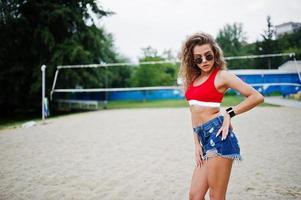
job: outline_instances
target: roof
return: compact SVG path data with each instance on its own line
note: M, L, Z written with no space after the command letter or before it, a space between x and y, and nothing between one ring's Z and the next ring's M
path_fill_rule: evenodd
M284 71L301 72L301 61L299 60L295 60L297 61L288 61L281 65L281 67L280 65L278 69L282 71Z
M285 22L287 23L283 23L275 26L277 28L282 26L291 25L295 24L300 25L301 23L297 22Z

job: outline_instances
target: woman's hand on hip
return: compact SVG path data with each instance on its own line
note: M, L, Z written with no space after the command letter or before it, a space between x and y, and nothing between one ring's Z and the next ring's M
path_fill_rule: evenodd
M226 136L227 138L229 127L232 131L233 129L233 127L232 127L230 115L226 112L223 114L224 118L223 123L221 127L218 131L216 135L216 138L221 132L222 134L222 140L226 139Z

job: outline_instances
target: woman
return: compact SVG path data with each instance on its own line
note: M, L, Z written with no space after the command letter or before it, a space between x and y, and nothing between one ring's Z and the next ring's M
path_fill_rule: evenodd
M180 75L183 81L185 96L190 106L192 125L194 133L195 151L195 158L196 166L192 176L189 194L189 199L197 200L204 199L206 193L209 188L209 193L210 199L218 200L225 199L227 187L229 181L233 160L242 160L239 144L231 125L231 118L247 111L253 108L264 101L264 97L253 88L244 82L235 75L227 70L222 51L211 35L204 33L196 33L189 37L184 43L181 54L181 62ZM246 97L242 102L235 106L227 108L225 111L221 111L220 107L224 94L229 88L236 90Z

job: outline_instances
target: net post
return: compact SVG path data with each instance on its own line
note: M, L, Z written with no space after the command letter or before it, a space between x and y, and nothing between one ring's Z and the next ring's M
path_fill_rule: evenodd
M108 89L108 66L110 66L110 63L109 65L101 60L100 61L100 66L103 67L104 67L105 73L105 89ZM105 92L105 97L104 104L103 108L106 109L108 108L108 92L107 90L103 91ZM130 63L123 63L127 65L128 64Z
M44 122L45 118L45 75L46 65L42 65L41 67L42 75L42 119Z
M295 53L296 52L294 52L290 54L291 55L289 56L293 58L296 69L298 76L300 83L301 81L301 77L300 72L298 67L296 58Z

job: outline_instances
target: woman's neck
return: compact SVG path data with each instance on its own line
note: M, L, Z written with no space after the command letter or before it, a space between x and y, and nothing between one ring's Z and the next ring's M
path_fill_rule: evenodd
M201 77L208 77L216 68L217 67L212 67L212 69L211 70L207 72L203 72L202 70L201 74Z

